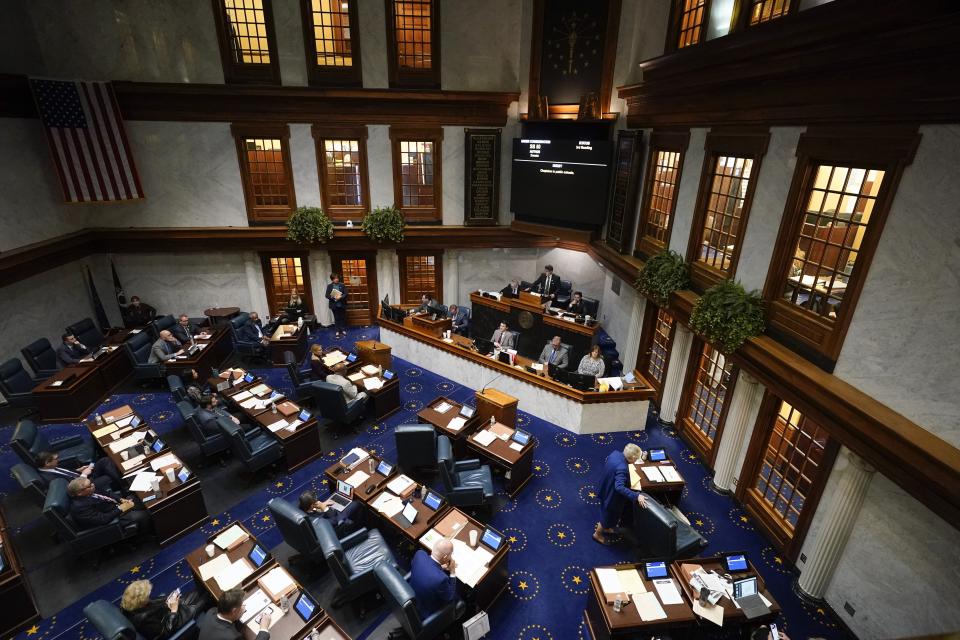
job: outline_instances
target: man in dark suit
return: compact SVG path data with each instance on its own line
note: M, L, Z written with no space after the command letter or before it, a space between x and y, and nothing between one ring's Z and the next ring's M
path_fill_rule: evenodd
M331 500L319 501L315 490L306 490L299 497L299 508L310 518L325 518L331 523L338 538L342 539L360 527L362 515L360 508L360 502L355 500L350 502L345 508L339 511L330 507L334 504Z
M511 298L518 298L520 290L520 282L516 279L512 279L508 285L501 290L501 294L506 297Z
M168 361L183 353L183 349L181 343L175 338L169 330L164 330L159 332L159 337L152 345L148 362L154 364Z
M126 308L123 313L125 325L129 328L135 328L144 326L156 318L156 310L151 306L142 302L138 296L132 296L129 304Z
M181 314L176 325L172 326L170 330L173 336L183 344L192 344L194 341L194 336L199 334L199 328L190 322L189 317L185 314Z
M567 312L580 316L585 315L585 304L582 298L582 292L578 291L573 292L571 300L566 308Z
M76 337L69 333L62 334L62 344L57 350L57 358L60 363L65 366L74 364L84 357L90 354L90 350L76 339Z
M226 410L219 402L219 396L215 395L201 397L200 405L194 416L204 434L210 437L220 434L221 431L218 425L218 417L222 416L229 419L238 425L241 425L241 420Z
M127 522L136 524L138 532L142 533L150 528L150 516L142 507L138 507L129 499L122 499L118 500L106 495L96 492L94 483L86 477L79 477L70 481L67 486L67 494L71 498L69 514L79 529L86 529L105 525L118 518L122 523Z
M467 309L462 308L455 304L449 306L449 316L452 322L452 329L455 333L466 336L469 334L469 319Z
M444 539L436 543L430 556L423 550L418 550L412 557L409 584L415 594L417 606L422 618L426 618L457 598L457 591L455 574L456 564L452 556L454 546L450 540Z
M243 637L241 625L239 621L244 612L244 590L235 588L226 591L221 595L216 607L209 610L199 617L199 633L198 640L239 640ZM268 630L271 624L271 616L268 610L256 616L251 626L259 630L254 640L268 640L270 635Z
M531 287L525 290L541 294L542 300L545 304L552 302L556 299L556 293L560 284L560 277L554 274L552 265L547 264L544 268L543 273L532 283Z
M58 452L44 451L38 455L39 464L38 473L46 487L54 478L64 478L68 481L82 477L92 480L98 493L108 494L111 490L118 491L122 489L120 474L112 461L105 457L101 457L95 462L73 470L59 466L60 459Z
M600 520L596 524L593 539L602 544L610 544L604 534L613 532L618 525L624 509L635 500L641 507L646 508L646 498L640 491L632 489L630 485L628 466L641 458L641 450L636 444L630 443L624 447L623 452L614 451L605 459L599 493Z
M247 323L240 327L237 332L239 339L248 343L259 343L262 355L266 355L266 351L270 341L268 335L264 330L258 315L256 312L251 312Z
M440 308L440 303L434 298L432 293L426 293L421 296L421 305L411 312L416 313L432 313L429 307Z

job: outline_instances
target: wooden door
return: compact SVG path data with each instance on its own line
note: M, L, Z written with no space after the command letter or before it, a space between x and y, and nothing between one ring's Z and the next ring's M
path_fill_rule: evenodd
M283 255L279 254L264 254L260 254L270 315L275 315L283 310L288 306L291 292L295 289L303 301L309 313L314 313L311 285L309 271L309 259L308 254Z
M661 404L663 391L676 325L675 319L667 312L648 301L646 308L640 347L637 360L640 371L655 389L654 399L657 405Z
M379 301L376 272L376 264L375 253L349 253L331 252L330 256L333 272L340 274L342 282L346 285L348 295L346 321L349 326L360 326L372 324L375 320L379 305Z

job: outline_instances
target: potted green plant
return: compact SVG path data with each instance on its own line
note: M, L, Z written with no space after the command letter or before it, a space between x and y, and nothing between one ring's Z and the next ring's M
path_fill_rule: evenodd
M634 285L637 290L653 299L659 305L666 305L671 294L676 291L687 288L690 284L688 266L681 255L675 251L667 250L648 259L639 273Z
M377 207L365 215L362 221L362 228L371 240L379 243L386 241L398 243L403 241L405 222L402 213L394 206Z
M725 280L705 291L695 305L690 317L690 327L725 354L729 354L737 350L747 339L761 334L765 329L764 307L763 302L757 291L747 292L740 283L732 280Z
M334 226L331 220L319 207L298 207L291 215L287 222L287 239L301 244L324 243L334 236Z

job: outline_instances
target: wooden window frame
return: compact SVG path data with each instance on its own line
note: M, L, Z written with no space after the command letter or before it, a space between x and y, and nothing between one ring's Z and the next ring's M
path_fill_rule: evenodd
M730 33L739 32L765 24L778 21L796 14L799 10L800 0L787 0L788 4L788 9L786 13L777 18L758 23L754 25L750 22L754 1L752 0L735 0L731 17L730 28Z
M692 422L688 417L689 410L697 380L700 359L705 345L710 344L699 338L694 338L689 359L686 368L683 390L676 419L677 430L690 446L702 459L708 468L713 469L718 447L723 431L739 375L739 368L728 356L724 355L731 363L730 376L712 444L708 440L697 425Z
M369 297L369 305L368 314L361 324L375 324L380 310L380 300L377 275L377 251L339 251L331 250L329 253L332 271L340 275L342 284L347 280L342 271L342 260L364 260L367 278ZM348 298L347 321L350 321L351 313ZM329 278L324 285L324 292L326 286L329 282Z
M344 222L348 220L358 221L371 209L370 198L368 162L367 157L367 140L368 134L366 126L348 126L320 125L314 124L310 129L315 142L318 172L323 210L334 222ZM329 187L326 172L324 141L329 140L358 140L358 152L360 156L360 183L361 197L363 202L361 206L343 205L334 205L329 202Z
M230 129L235 139L249 225L282 224L297 207L294 181L289 144L289 126L285 124L233 124ZM286 175L288 180L289 204L282 213L278 208L276 214L263 211L255 203L253 188L244 141L248 138L280 139L282 144L282 156Z
M223 0L211 0L215 19L217 37L220 51L224 80L226 84L270 84L277 85L281 84L281 78L271 0L263 0L264 23L266 28L270 60L270 64L246 64L233 62L227 27L228 20Z
M403 214L406 221L412 223L442 223L442 142L444 133L442 127L423 128L419 127L391 126L389 134L391 142L393 178L395 205ZM403 198L400 141L429 141L433 143L434 207L403 207Z
M764 298L767 302L767 320L769 333L778 340L828 371L832 371L839 355L904 169L913 161L921 137L916 126L847 128L831 127L812 128L801 135L796 152L797 162L764 288ZM806 214L806 206L816 167L823 164L883 170L885 174L852 271L850 275L837 318L833 320L781 299L781 291L790 269L798 236Z
M762 163L770 138L769 129L743 128L745 129L715 130L708 133L704 146L705 151L699 187L687 249L687 260L690 265L690 273L694 288L700 292L726 279L734 277L745 237L754 196L761 173ZM711 184L717 159L720 155L748 158L753 161L748 187L744 199L735 246L730 258L729 268L725 271L697 261L706 220L706 210L709 203Z
M435 251L405 250L397 250L399 266L399 270L401 303L406 303L408 290L407 287L407 276L406 257L414 256L426 257L431 255L434 259L434 270L435 278L433 292L438 302L443 302L443 250Z
M654 401L658 406L662 403L662 399L669 368L672 353L672 349L678 323L677 319L668 308L662 308L648 301L645 309L641 337L638 347L637 368L654 389ZM672 318L665 357L660 382L649 374L649 359L648 352L652 352L656 336L659 313L662 310Z
M400 67L397 58L397 45L395 25L394 0L384 0L385 4L387 48L388 60L388 76L390 88L428 88L441 89L441 47L440 4L439 0L431 0L431 24L430 28L432 64L430 70L415 70Z
M828 436L820 472L812 484L810 494L805 497L804 506L792 536L788 536L770 520L777 518L762 501L758 504L747 495L753 488L754 480L763 462L763 456L781 400L788 402L805 417L810 417L805 408L768 390L762 402L737 484L736 497L758 526L791 561L795 561L800 551L825 487L840 447L839 442L830 435L831 429L818 420L818 424L827 432Z
M646 259L663 252L668 248L676 212L677 198L690 135L689 130L675 131L655 130L651 135L643 185L643 195L634 250L634 255ZM679 153L675 194L671 204L666 234L662 243L645 233L650 214L650 207L652 199L652 187L656 166L656 155L662 151Z
M274 258L300 258L303 280L302 289L300 293L310 313L315 313L317 309L314 305L310 272L309 252L259 252L263 274L269 314L273 315L283 309L274 310L271 305L275 295L273 276L270 260Z
M358 10L358 0L349 0L348 12L350 24L350 44L353 63L350 67L342 67L317 64L317 51L314 30L312 0L301 0L301 14L304 36L304 42L308 76L308 85L316 86L362 87L362 76L361 49Z
M669 19L669 26L667 30L664 52L666 53L684 50L694 48L706 41L707 28L709 24L710 14L712 4L711 0L706 0L704 7L704 19L701 29L701 35L698 41L683 48L679 47L679 38L681 30L684 0L674 0L671 4Z

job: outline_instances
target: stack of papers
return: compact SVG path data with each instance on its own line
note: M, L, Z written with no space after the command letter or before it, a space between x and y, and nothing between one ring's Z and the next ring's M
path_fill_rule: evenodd
M453 431L459 431L465 425L466 419L461 416L457 416L450 420L447 425L447 428Z
M245 624L256 617L257 615L271 604L270 598L264 593L262 589L257 589L243 601L244 611L240 619L241 624Z
M281 566L277 566L258 579L258 583L268 596L275 601L284 595L287 595L296 590L296 584L286 569Z
M671 482L681 482L682 478L677 471L672 465L660 465L660 470L666 481Z
M164 455L163 455L156 458L151 461L151 468L156 471L169 466L179 466L181 463L174 453L169 453Z
M371 503L372 507L390 519L400 513L404 507L403 501L397 496L386 490Z
M661 601L664 605L683 604L682 596L671 578L653 579L654 586Z
M344 481L352 487L356 488L363 484L370 477L369 474L362 470L358 470L349 477Z
M398 496L402 495L409 490L412 485L416 485L414 481L405 475L399 475L387 484L388 489Z
M659 620L667 618L667 614L663 609L654 592L646 592L631 595L635 606L640 617L644 622Z
M494 555L482 547L474 549L461 540L453 540L453 557L456 563L455 576L463 583L471 588L476 585L486 572L487 564Z
M374 376L379 374L379 368L375 365L369 364L362 367L361 371L369 376Z
M332 367L337 364L346 360L346 356L343 352L339 351L335 351L335 352L325 355L322 359L324 365L328 367Z
M221 571L219 571L214 575L214 579L220 588L225 591L233 588L241 584L254 570L252 563L245 558L240 558ZM217 557L228 558L225 554Z
M658 467L654 466L645 466L640 468L649 481L654 482L664 482L664 478L660 471Z
M641 490L641 479L635 465L631 464L632 465L628 465L628 469L630 484L631 489L636 490Z
M518 452L523 450L524 446L519 443L515 442L512 442L509 446L509 448Z
M596 573L603 593L612 595L625 592L620 580L619 573L615 568L597 568Z
M368 390L376 390L382 388L383 384L379 378L373 377L371 378L367 378L363 380L364 387Z
M99 438L112 433L118 429L118 427L115 423L107 426L103 427L92 432L93 438Z
M642 577L636 569L631 568L629 569L618 569L617 574L618 580L624 592L632 595L646 592Z
M362 380L366 377L364 373L358 372L347 377L351 382L356 383Z
M442 401L442 402L432 407L435 411L442 414L448 411L454 407L446 401Z
M218 547L225 550L232 549L248 539L249 535L238 525L234 525L214 538L213 543Z
M474 441L481 445L485 447L490 445L497 437L495 434L488 430L482 430L473 436Z
M598 378L597 382L601 384L605 384L611 389L617 391L621 390L623 387L623 380L619 377L607 377L605 378Z
M112 453L116 453L134 446L136 445L144 439L146 435L146 431L140 431L132 434L119 440L113 442L108 445Z
M121 463L122 468L124 471L128 471L140 465L144 458L142 454Z
M420 538L420 542L430 550L432 550L436 543L443 539L443 535L435 529L430 529Z
M142 491L140 492L152 491L152 481L158 477L153 471L141 471L134 476L129 488L131 492Z
M270 387L265 384L261 383L249 389L250 393L257 396L260 396L271 391Z
M277 421L269 425L268 424L268 429L272 432L276 433L278 431L289 426L288 422L282 418Z
M231 563L228 556L221 554L199 566L199 573L202 580L205 581L211 578L215 575L223 571L229 570Z

